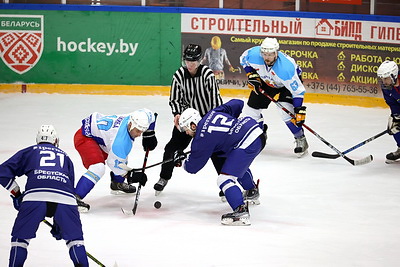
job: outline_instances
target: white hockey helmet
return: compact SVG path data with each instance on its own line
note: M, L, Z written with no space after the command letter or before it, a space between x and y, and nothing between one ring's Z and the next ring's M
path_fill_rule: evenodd
M129 122L131 122L131 125L129 131L130 131L134 128L138 129L138 130L143 132L147 130L149 127L151 123L155 121L155 116L153 112L148 109L144 108L135 111L129 115Z
M59 143L59 139L56 131L53 125L41 125L39 129L38 130L36 137L36 142L37 144L42 143L49 143L54 145L58 147Z
M380 65L377 71L377 76L382 79L384 78L391 77L393 84L395 84L397 80L398 76L399 69L397 64L393 61L390 61L386 60Z
M200 113L195 109L193 108L187 108L180 116L179 121L179 125L181 132L185 132L187 128L188 129L191 130L191 125L193 122L196 126L201 119Z
M277 52L279 49L279 44L276 38L274 38L266 37L262 43L261 46L261 52L264 53Z

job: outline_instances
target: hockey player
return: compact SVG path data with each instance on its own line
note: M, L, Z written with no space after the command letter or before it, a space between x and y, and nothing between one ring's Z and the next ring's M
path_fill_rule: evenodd
M41 125L36 137L36 144L19 151L9 159L0 165L0 184L9 191L14 203L14 207L19 211L12 230L11 247L9 262L9 267L23 266L27 256L27 248L31 239L35 237L40 223L47 217L53 217L54 223L51 232L57 240L64 239L69 250L69 254L74 266L88 266L88 262L84 242L81 222L74 194L74 170L73 163L65 152L58 148L59 140L53 125ZM27 178L25 192L21 192L20 188L15 178L26 174Z
M385 101L389 107L391 112L388 122L388 130L390 135L392 135L397 145L397 150L386 155L386 163L391 163L399 159L400 159L400 91L399 74L400 76L398 65L393 61L384 61L380 66L377 71L377 75L379 79Z
M169 102L174 119L174 125L172 131L172 136L170 140L164 148L163 161L172 158L175 150L184 150L189 144L192 138L184 133L180 132L178 123L180 115L184 110L190 107L199 111L201 116L203 116L212 109L222 104L222 99L220 95L219 89L212 71L209 67L200 64L200 60L202 55L202 50L200 46L195 44L190 44L184 49L183 56L185 66L180 67L173 76L172 81ZM160 179L154 186L157 195L163 190L172 176L174 165L172 161L161 165ZM217 172L220 168L220 165L214 157L212 159Z
M129 172L136 177L132 177L127 177L127 171L123 170L119 165L121 163L127 163L127 159L135 139L143 134L142 145L145 150L154 150L157 144L154 130L155 124L155 117L153 112L147 109L139 109L130 114L124 115L104 115L97 112L82 120L82 126L76 133L74 137L74 144L81 157L83 164L88 171L82 176L78 182L75 190L79 209L80 212L88 212L91 206L81 200L86 196L105 173L105 163L111 170L111 182L110 186L112 194L136 193L136 187L128 183L124 182L125 178L129 178L128 181L139 182L143 187L147 180L146 175L142 172Z
M306 112L306 108L303 104L305 89L301 79L301 69L296 63L294 59L279 51L279 44L276 38L272 38L266 37L260 46L253 47L245 51L240 58L240 62L248 76L248 86L252 89L246 106L244 110L244 114L252 117L257 121L262 118L261 109L267 109L271 101L258 90L262 88L269 96L273 97L279 93L278 101L287 109L296 115L294 119L282 110L280 110L282 118L285 123L294 136L296 142L296 146L294 152L300 157L307 153L308 145L302 126L305 120Z
M179 119L179 124L182 130L188 135L193 137L191 148L191 153L185 161L186 155L180 149L174 153L174 162L175 166L182 166L188 173L196 173L204 167L212 154L217 155L224 159L221 171L218 177L217 182L218 186L224 193L229 204L234 212L222 215L221 223L225 225L250 225L250 218L248 207L245 203L241 190L236 184L237 181L245 190L255 190L256 186L251 175L246 175L249 171L249 167L255 158L261 151L265 144L265 137L263 132L258 123L250 117L238 117L242 111L244 103L242 100L234 99L212 110L202 118L197 110L190 108L186 109L181 115Z

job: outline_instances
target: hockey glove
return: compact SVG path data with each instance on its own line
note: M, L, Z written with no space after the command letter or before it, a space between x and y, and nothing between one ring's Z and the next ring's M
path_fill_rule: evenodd
M23 194L20 193L16 196L11 195L11 197L13 201L14 208L18 211L19 210L22 203L23 198Z
M400 132L400 114L392 114L389 116L388 123L388 127L387 127L389 135L393 135Z
M142 186L146 186L145 185L147 181L147 175L143 172L139 172L129 171L127 177L128 184L134 183L138 183Z
M248 74L247 72L248 80L248 87L253 90L257 95L258 93L258 88L260 88L262 83L261 80L261 79L258 73L249 72Z
M302 127L303 123L305 122L306 114L306 108L305 106L301 106L299 107L295 107L294 110L295 113L294 124L298 126L298 127Z
M148 130L144 132L143 133L142 144L144 151L148 151L147 150L151 151L155 149L158 143L157 139L155 135L155 131L153 130Z
M175 166L177 167L181 167L182 165L182 161L186 159L187 156L186 155L182 150L178 150L174 152L174 154L173 161Z
M61 240L62 238L61 234L61 230L59 226L56 222L55 220L52 227L52 228L50 232L55 239L57 240Z

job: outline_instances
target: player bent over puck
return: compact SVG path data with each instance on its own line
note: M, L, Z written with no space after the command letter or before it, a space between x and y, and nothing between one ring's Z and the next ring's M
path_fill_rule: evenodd
M234 99L210 111L202 118L197 110L190 108L186 109L181 115L179 119L179 125L182 131L193 137L191 145L191 153L188 157L183 151L177 150L174 154L174 164L178 167L182 166L189 173L196 173L205 166L209 158L213 155L218 155L223 162L222 168L217 180L218 185L225 195L228 202L233 212L222 215L221 223L225 225L250 225L250 216L248 206L245 202L242 192L237 183L239 183L243 189L254 193L254 198L258 200L259 194L258 189L253 180L249 167L257 155L261 152L265 145L265 136L260 124L250 117L239 117L242 111L244 104L243 100Z

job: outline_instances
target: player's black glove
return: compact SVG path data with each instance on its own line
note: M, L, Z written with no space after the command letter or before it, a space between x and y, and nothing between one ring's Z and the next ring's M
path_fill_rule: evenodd
M261 81L262 81L259 74L257 73L249 72L248 74L247 72L248 80L248 87L253 90L257 95L258 93L258 88L260 88L262 83Z
M157 139L155 135L155 131L153 130L148 130L144 132L143 132L142 136L143 136L142 140L142 144L144 151L147 151L147 149L151 151L155 149L158 143Z
M178 150L174 152L174 154L173 161L175 166L177 167L181 167L182 165L182 161L186 159L187 156L186 155L182 150Z
M299 127L301 127L305 121L306 115L306 108L305 106L301 106L299 107L295 107L294 110L295 114L294 123L295 124Z
M18 211L20 208L23 198L23 194L18 194L20 195L16 196L11 195L11 197L13 201L14 208Z
M389 134L389 135L393 135L399 132L400 132L400 114L392 114L389 116L387 129Z
M128 184L134 183L138 183L142 186L146 186L145 185L147 181L147 175L143 172L141 172L129 171L127 175L126 174Z
M61 234L61 230L59 226L56 222L55 220L52 227L52 228L50 232L55 239L57 240L61 240L62 238Z

